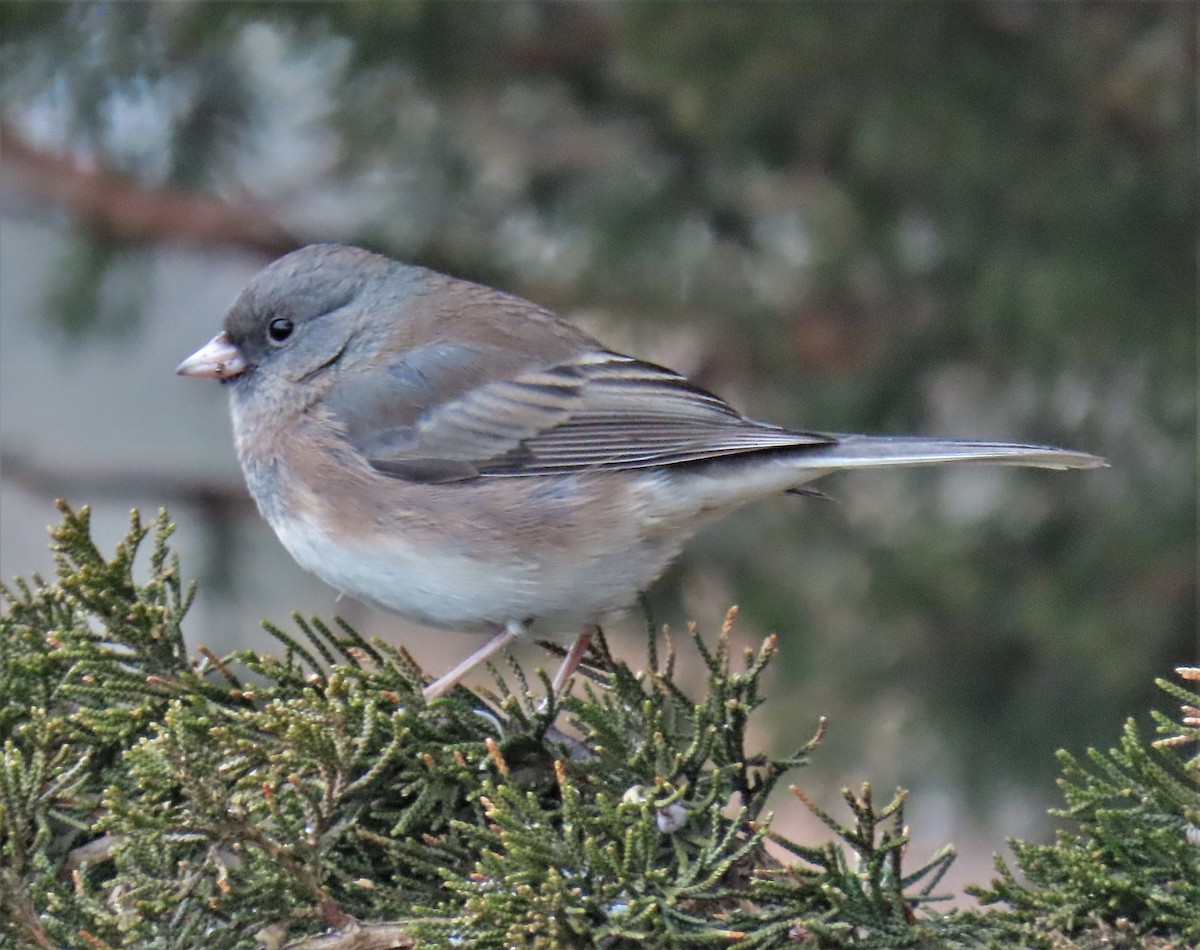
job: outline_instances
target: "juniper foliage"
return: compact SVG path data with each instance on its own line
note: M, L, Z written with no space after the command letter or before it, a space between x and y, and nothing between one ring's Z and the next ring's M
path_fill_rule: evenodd
M74 948L379 950L407 947L965 947L1066 926L1063 909L1050 913L1049 888L1070 885L1078 896L1070 920L1100 919L1103 907L1083 901L1086 888L1118 898L1126 931L1194 934L1197 882L1182 842L1196 825L1195 758L1178 768L1168 759L1196 738L1196 696L1167 685L1191 710L1152 754L1130 729L1119 757L1096 757L1099 773L1064 759L1070 811L1099 841L1132 843L1116 857L1141 861L1130 884L1112 890L1127 872L1113 864L1109 877L1071 856L1092 843L1079 834L1045 850L1016 847L1026 885L1005 868L987 898L1011 903L1003 914L937 913L934 890L954 855L949 847L915 870L905 866L904 793L878 807L869 786L844 794L850 818L844 823L792 790L831 829L832 840L813 847L773 832L766 802L784 775L806 763L824 731L781 760L746 751L746 725L762 702L761 677L774 655L774 639L738 658L730 643L732 612L711 646L693 625L684 644L703 658L707 681L693 696L674 679L676 645L649 633L646 666L636 671L613 657L601 637L574 692L556 700L543 673L533 683L515 663L487 689L424 702L421 671L403 651L363 639L344 623L295 618L296 635L272 626L278 653L188 654L180 627L193 596L168 545L171 526L164 512L148 527L134 513L129 534L107 559L90 539L88 511L61 506L63 521L53 530L57 576L5 586L0 629L0 947ZM148 565L134 561L151 536Z
M1200 944L1200 693L1184 684L1200 682L1200 668L1179 668L1182 684L1160 679L1158 685L1182 703L1180 722L1156 711L1151 715L1161 739L1148 743L1134 719L1127 720L1118 745L1104 753L1090 748L1085 762L1065 751L1057 753L1063 769L1059 783L1068 807L1051 813L1068 821L1051 846L1016 841L1012 845L1022 880L1004 861L997 860L998 877L989 888L972 889L984 904L1006 903L1008 908L988 915L988 924L1014 945L1034 947L1101 946L1154 946L1193 947Z

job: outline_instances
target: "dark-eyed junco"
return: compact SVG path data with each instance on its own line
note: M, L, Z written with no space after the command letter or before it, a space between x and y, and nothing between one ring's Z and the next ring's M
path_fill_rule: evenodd
M578 660L592 626L627 606L657 578L697 528L760 496L793 490L838 469L970 461L1064 469L1100 467L1104 461L1088 453L1014 443L799 432L752 420L669 369L610 351L599 342L535 304L511 295L347 246L324 244L302 248L270 264L250 282L224 318L224 331L178 366L181 375L217 378L229 384L236 449L252 496L285 547L300 564L342 592L434 627L488 633L487 644L425 691L430 698L450 689L467 671L528 629L553 638L581 634L568 660ZM566 662L555 682L557 689L573 667Z

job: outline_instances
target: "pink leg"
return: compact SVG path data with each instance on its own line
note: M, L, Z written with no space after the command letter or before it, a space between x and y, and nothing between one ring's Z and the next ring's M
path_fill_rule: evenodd
M566 685L568 680L578 667L589 647L595 627L588 627L581 632L564 658L552 681L552 691L555 696L559 695Z
M444 695L456 686L462 678L474 668L487 660L524 632L524 625L510 621L504 628L494 635L479 648L455 666L448 672L427 686L423 692L426 702Z

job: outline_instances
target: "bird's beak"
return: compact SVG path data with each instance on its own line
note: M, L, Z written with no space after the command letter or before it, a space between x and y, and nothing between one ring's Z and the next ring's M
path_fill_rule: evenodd
M231 342L226 332L223 331L177 366L177 374L184 376L229 380L239 375L246 370L248 365L241 348Z

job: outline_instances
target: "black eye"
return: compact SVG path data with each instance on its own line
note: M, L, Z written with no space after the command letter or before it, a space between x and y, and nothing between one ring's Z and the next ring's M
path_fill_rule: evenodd
M290 319L284 318L276 318L271 321L268 326L268 335L271 340L276 343L282 343L293 333L294 325Z

